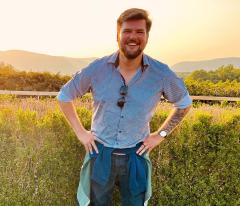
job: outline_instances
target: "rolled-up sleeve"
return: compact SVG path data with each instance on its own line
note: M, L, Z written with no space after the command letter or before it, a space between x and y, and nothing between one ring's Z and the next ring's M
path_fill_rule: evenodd
M90 91L91 87L91 69L88 67L87 67L78 72L62 87L57 96L58 101L69 102L75 99L75 98L83 96L86 93Z
M175 103L173 103L173 106L177 108L183 109L191 105L192 103L192 101L191 96L190 98L188 91L187 94L179 101Z
M172 73L173 74L169 76L164 78L163 86L164 84L163 90L163 94L164 98L168 100L169 102L173 104L173 106L181 109L185 108L191 105L192 104L192 100L182 79Z

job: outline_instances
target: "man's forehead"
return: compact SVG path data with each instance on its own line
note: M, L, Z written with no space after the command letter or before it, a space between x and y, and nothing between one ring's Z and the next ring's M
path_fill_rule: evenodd
M145 19L141 19L139 20L130 20L124 21L121 27L123 29L130 28L132 28L139 29L137 28L142 29L146 29L146 23Z

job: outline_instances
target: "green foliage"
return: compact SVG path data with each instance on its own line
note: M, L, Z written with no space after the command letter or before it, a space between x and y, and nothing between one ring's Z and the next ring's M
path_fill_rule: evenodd
M187 78L188 79L196 80L200 81L204 81L208 80L214 83L216 83L220 81L224 82L228 80L230 82L235 80L238 82L240 82L240 69L238 68L234 68L234 66L232 65L228 65L226 66L222 66L217 69L214 71L210 71L208 72L204 70L198 70L191 73Z
M150 121L150 126L151 132L158 131L156 130L160 127L158 126L161 125L167 117L168 113L166 112L156 112L153 116L151 122Z
M236 104L240 109L240 101L237 101Z
M0 69L1 75L10 75L16 73L16 71L13 66L9 64L4 64L2 61L0 64Z
M198 70L193 72L185 79L185 83L191 95L217 96L238 97L240 96L240 70L239 68L235 68L231 65L227 65L229 66L223 66L214 71L210 71L208 72L204 70Z
M240 201L240 186L239 182L240 168L240 147L239 143L240 137L240 126L239 113L236 115L230 114L231 118L225 123L213 122L213 116L208 113L202 112L197 112L191 122L186 122L181 126L183 127L179 132L175 132L173 136L169 137L169 141L161 147L157 155L155 150L151 155L153 156L153 165L158 165L153 168L153 193L155 197L151 201L151 205L234 205L238 205Z
M58 74L52 74L48 72L42 72L44 73L36 72L32 72L18 71L14 69L11 65L0 64L0 89L3 90L11 90L32 91L59 91L62 85L63 85L71 78L68 76L61 76L57 73Z
M75 205L75 190L78 185L80 168L84 153L82 148L73 133L70 129L60 111L55 111L49 112L40 119L35 112L27 110L25 111L21 110L17 111L1 110L1 120L7 121L0 121L0 140L1 144L0 149L1 158L0 177L1 181L0 194L0 205ZM11 120L8 120L10 115ZM12 128L10 130L5 128Z
M240 68L235 68L231 65L223 66L214 71L197 70L191 73L177 73L180 77L184 78L185 83L189 91L190 95L218 96L236 97L240 96ZM70 78L69 76L61 76L57 73L58 74L52 74L48 72L27 72L23 71L21 72L14 69L11 65L7 65L2 63L0 66L0 90L11 90L34 91L59 91L60 89ZM82 98L84 103L92 101L92 97L89 93Z
M91 93L89 93L85 94L85 95L81 97L81 102L84 103L88 103L93 101L93 98Z
M2 94L4 95L0 95L0 101L4 101L9 100L7 101L11 100L15 100L16 98L16 96L14 95Z
M193 95L215 96L237 97L239 97L240 95L240 82L238 82L235 80L230 82L229 80L225 81L226 82L219 81L218 83L214 83L208 80L204 81L188 79L186 79L185 82L186 85L190 94Z
M239 182L240 172L240 109L218 107L213 111L210 106L198 105L198 108L193 110L182 123L164 142L150 154L153 166L152 182L153 186L153 196L150 202L150 206L162 205L166 206L179 205L197 205L240 205L240 186ZM0 114L0 153L1 157L0 174L1 183L0 192L0 205L76 205L76 192L79 181L79 174L84 155L84 150L61 112L57 109L50 109L40 115L39 111L12 107L13 102L7 107L1 107ZM170 110L161 105L156 111L150 124L152 132L156 130L166 118ZM78 107L77 112L85 128L90 130L92 112L84 107ZM115 199L119 197L115 190ZM42 102L48 104L47 100Z

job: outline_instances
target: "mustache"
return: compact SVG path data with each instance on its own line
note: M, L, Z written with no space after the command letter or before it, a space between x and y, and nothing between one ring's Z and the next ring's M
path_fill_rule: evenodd
M134 40L130 40L126 42L127 44L132 43L139 44L139 42Z

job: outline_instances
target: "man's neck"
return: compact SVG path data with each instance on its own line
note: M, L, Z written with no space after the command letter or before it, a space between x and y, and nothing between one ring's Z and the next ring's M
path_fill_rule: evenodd
M134 59L129 59L127 58L122 54L120 52L119 57L119 67L120 67L122 71L127 72L134 72L139 68L142 63L142 56L143 56L142 54L137 57Z

